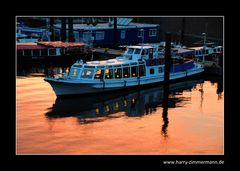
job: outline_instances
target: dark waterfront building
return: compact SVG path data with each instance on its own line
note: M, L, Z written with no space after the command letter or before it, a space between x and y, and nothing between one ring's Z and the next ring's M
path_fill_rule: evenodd
M223 45L223 23L224 18L220 16L215 17L211 16L176 16L172 17L166 16L138 17L134 16L134 17L128 16L130 17L124 18L118 17L117 22L117 45L124 45L135 44L143 42L147 43L164 41L164 36L166 32L172 32L172 41L181 42L185 45L190 46L194 43L203 39L202 33L207 33L207 40ZM76 41L81 41L92 44L94 46L109 46L113 44L115 39L113 17L77 17L72 17L69 23L69 17L66 17L66 41L69 41L68 25L72 23L73 27L70 26L70 30L73 29L74 39ZM61 34L62 24L61 17L18 17L16 22L21 22L30 27L36 27L45 28L52 31L53 30L52 26L54 22L54 36L51 38L56 41L61 40Z
M160 33L159 31L160 40L162 41L164 40L164 36L166 32L171 32L173 41L178 41L180 42L183 38L183 44L187 45L191 45L191 44L196 42L197 41L202 40L202 33L206 33L207 35L207 39L214 42L221 44L222 44L223 40L223 17L200 17L202 16L196 17L192 17L188 16L184 17L178 16L180 17L135 17L133 21L136 22L140 23L144 23L159 24L160 26ZM185 37L182 38L181 34Z
M114 33L114 22L112 21L107 22L103 23L97 23L73 24L73 29L74 37L76 41L84 42L90 44L94 46L112 46L116 40L117 45L134 45L140 43L146 42L151 43L158 42L160 41L159 37L160 25L158 24L132 23L132 18L117 18L117 24L116 33ZM57 39L61 39L61 24L55 24L55 34ZM67 23L66 28L68 34L69 28Z

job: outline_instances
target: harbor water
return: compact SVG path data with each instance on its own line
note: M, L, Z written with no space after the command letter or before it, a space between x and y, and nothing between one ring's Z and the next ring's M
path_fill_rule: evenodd
M217 76L209 77L204 76L193 79L186 80L170 84L169 89L168 97L164 99L164 91L163 86L156 86L139 90L87 96L81 97L57 98L49 84L43 80L44 76L50 67L54 67L55 72L60 73L64 70L68 70L70 65L66 64L57 66L43 65L24 67L18 67L16 79L16 154L78 154L82 155L89 154L105 155L112 154L154 154L158 155L173 154L224 154L224 98L223 79Z

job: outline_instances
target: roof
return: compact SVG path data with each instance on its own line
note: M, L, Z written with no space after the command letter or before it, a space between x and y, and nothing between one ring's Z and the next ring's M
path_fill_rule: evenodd
M42 46L37 44L37 43L30 42L20 43L18 42L16 43L17 49L18 50L33 49L46 49L47 47Z
M38 45L42 45L44 46L57 48L61 47L59 48L64 47L69 47L80 46L84 46L85 44L81 42L69 42L55 41L52 41L48 42L38 42Z
M102 61L90 61L86 63L88 66L105 66L114 65L118 65L127 64L139 62L134 60L129 60L125 58L119 57L115 59L111 59Z
M187 49L196 50L202 50L204 47L202 46L200 47L190 47ZM214 49L210 47L205 47L206 50L207 49Z
M84 24L73 24L73 29L76 30L94 30L109 29L113 29L113 24L105 23L98 23L96 26ZM130 23L127 25L117 25L118 30L119 29L130 28L144 28L148 27L150 28L159 26L159 24L154 24L138 23ZM61 29L59 28L61 28L61 24L55 24L55 28ZM68 29L68 24L66 24L66 29Z
M178 54L192 53L194 50L181 48L172 48L173 50L176 49Z
M134 19L132 18L121 18L117 17L117 25L127 25ZM111 24L114 24L114 21L111 21Z
M53 41L51 42L39 42L35 43L31 42L21 43L17 42L16 44L17 48L17 50L34 49L38 49L55 48L63 48L68 47L85 46L85 44L80 42L65 42L57 41Z
M144 49L155 48L152 46L145 45L143 46L138 45L140 46L126 46L129 48L142 49L142 48Z

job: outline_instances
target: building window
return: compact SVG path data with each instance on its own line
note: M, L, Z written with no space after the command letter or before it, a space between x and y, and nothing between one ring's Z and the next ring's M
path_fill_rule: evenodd
M96 40L104 40L104 31L100 31L102 32L96 32Z
M125 30L121 30L121 39L125 39L126 31Z
M51 56L56 55L56 49L49 49L49 55Z
M150 29L149 32L149 37L152 37L157 36L157 29Z
M23 50L17 50L17 56L23 56Z
M32 50L24 50L24 56L32 56Z
M41 56L48 56L48 49L41 49Z
M139 30L138 31L138 37L143 37L144 35L144 31L145 30L141 29Z
M38 49L34 49L33 52L33 56L40 56L40 50Z
M81 37L83 37L83 41L87 41L91 40L92 34L91 32L83 32L83 36Z
M154 68L151 68L150 70L150 74L154 74Z

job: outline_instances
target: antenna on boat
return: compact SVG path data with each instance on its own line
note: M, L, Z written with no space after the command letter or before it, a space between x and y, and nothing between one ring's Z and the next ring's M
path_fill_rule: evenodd
M205 60L205 55L206 41L206 33L202 33L203 37L203 56L202 61L204 64Z

